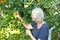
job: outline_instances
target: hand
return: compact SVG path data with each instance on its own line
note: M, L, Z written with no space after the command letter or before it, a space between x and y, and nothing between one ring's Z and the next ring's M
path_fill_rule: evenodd
M16 17L20 19L21 20L22 19L17 10L16 15Z
M36 40L31 33L31 32L28 28L26 31L26 35L30 36L32 39L32 40Z
M31 36L32 35L30 30L28 28L26 31L26 35Z
M16 17L19 18L20 16L17 10L16 15Z
M19 17L19 14L17 10L15 13L14 11L14 17L17 18Z

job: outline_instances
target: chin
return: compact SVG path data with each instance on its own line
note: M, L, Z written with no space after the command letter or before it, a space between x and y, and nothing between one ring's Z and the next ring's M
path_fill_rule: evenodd
M35 21L33 18L32 21Z

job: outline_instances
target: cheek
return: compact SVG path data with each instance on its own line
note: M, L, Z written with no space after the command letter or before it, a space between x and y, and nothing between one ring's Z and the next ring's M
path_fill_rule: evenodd
M35 21L35 18L32 18L33 21Z
M32 14L31 17L33 18Z
M35 15L31 15L33 21L35 19L34 16Z

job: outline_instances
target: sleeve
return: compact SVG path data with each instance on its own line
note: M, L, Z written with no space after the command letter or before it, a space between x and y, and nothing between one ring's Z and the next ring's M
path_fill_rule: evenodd
M33 20L31 23L32 27L35 27L36 25L36 24Z
M44 26L44 28L42 28L41 32L39 34L38 39L43 40L48 40L49 30L48 26Z

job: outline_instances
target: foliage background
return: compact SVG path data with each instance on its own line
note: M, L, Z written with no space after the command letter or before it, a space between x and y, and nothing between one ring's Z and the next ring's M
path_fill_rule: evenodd
M39 7L43 9L45 16L45 20L48 24L49 28L54 27L52 26L56 26L56 27L52 32L52 40L59 40L60 38L58 37L58 33L60 33L60 17L59 19L60 15L60 0L0 0L0 40L31 40L30 37L26 36L25 33L26 28L24 28L22 24L18 19L14 17L14 13L16 13L16 11L20 11L19 12L25 22L30 23L31 21L31 16L30 18L32 9L36 8L34 7Z

